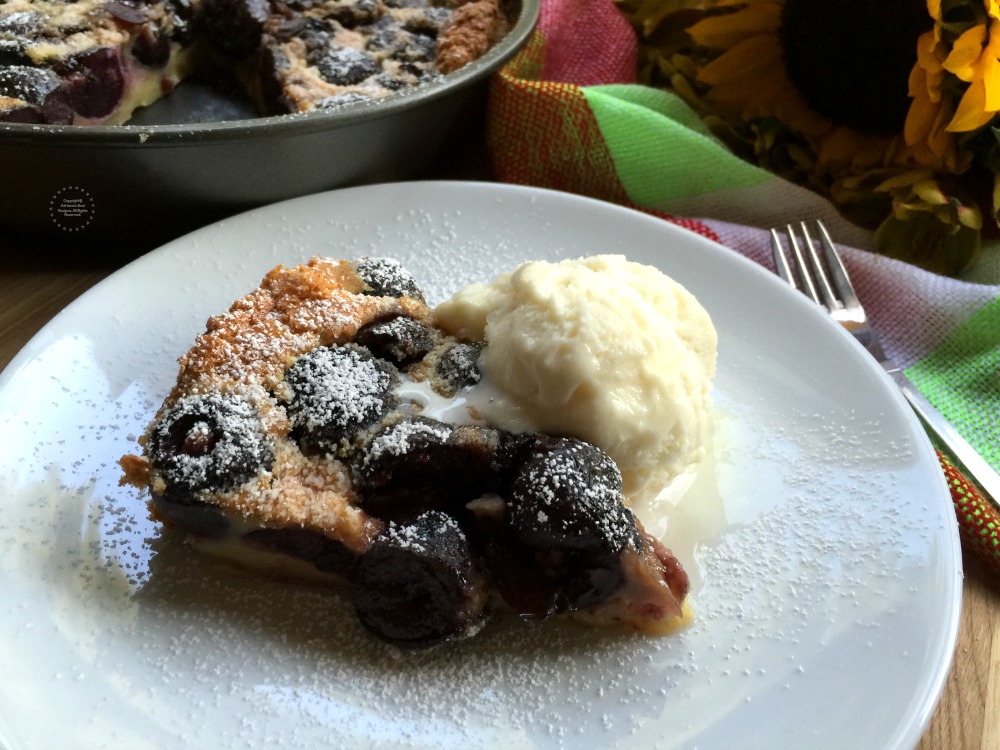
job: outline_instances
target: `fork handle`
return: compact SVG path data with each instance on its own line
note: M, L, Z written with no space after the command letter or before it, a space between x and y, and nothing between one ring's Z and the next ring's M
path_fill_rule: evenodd
M940 443L963 470L967 477L974 481L987 501L1000 511L1000 476L950 424L922 394L900 369L886 370L930 433L937 438Z

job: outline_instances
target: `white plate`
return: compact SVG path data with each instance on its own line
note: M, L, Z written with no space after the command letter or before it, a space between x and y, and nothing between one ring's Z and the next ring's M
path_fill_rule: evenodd
M911 748L921 736L943 685L956 637L961 591L959 548L949 494L927 440L887 379L843 331L764 270L701 237L626 209L560 193L486 184L425 183L367 187L307 197L243 215L183 238L127 266L68 307L19 354L0 379L0 487L0 743L13 748L427 747L876 748ZM148 522L140 495L119 487L116 459L130 449L175 376L177 359L212 315L253 287L270 267L322 254L339 257L377 254L397 256L423 281L432 301L531 258L553 259L615 251L658 266L690 288L712 314L720 335L714 443L693 487L676 505L640 509L640 515L670 514L664 537L693 574L697 621L686 632L664 639L611 636L553 623L497 625L469 642L408 658L365 638L346 607L327 593L247 579L208 564Z

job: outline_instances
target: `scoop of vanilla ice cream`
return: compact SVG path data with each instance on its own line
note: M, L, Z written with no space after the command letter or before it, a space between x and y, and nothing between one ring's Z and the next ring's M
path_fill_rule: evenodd
M532 429L550 434L574 436L599 446L615 460L622 472L626 497L652 497L702 457L708 425L711 386L716 364L717 335L708 313L685 288L655 268L630 261L619 255L603 255L553 263L529 262L487 284L473 284L436 308L438 324L457 336L486 343L478 364L484 376L480 396L469 401L487 419L508 430Z

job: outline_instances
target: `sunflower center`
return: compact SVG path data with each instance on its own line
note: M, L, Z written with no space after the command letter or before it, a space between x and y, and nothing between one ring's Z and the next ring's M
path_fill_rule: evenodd
M925 0L785 0L782 8L779 36L788 77L810 107L833 122L870 135L889 135L901 132L909 105L908 79L916 60L917 39L934 26Z

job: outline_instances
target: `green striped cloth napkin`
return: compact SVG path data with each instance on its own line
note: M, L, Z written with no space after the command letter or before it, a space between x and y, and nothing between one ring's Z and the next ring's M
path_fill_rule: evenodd
M637 37L611 0L542 0L540 23L526 46L491 82L487 139L494 169L500 180L573 192L645 210L715 240L771 268L768 228L801 219L823 219L842 247L845 262L887 351L931 402L994 468L1000 469L1000 251L988 247L960 280L939 276L873 253L871 234L845 221L825 198L736 157L714 137L681 99L667 92L636 84ZM938 455L952 491L963 544L1000 571L1000 516L942 453Z

